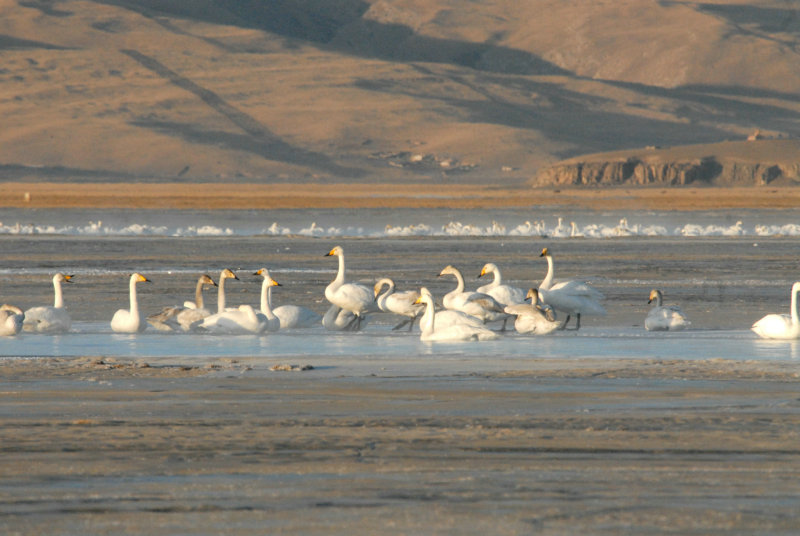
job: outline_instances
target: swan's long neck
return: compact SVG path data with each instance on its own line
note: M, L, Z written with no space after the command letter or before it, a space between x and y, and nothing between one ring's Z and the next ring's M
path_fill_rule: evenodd
M800 293L800 284L796 284L792 286L791 307L791 315L792 323L796 325L800 322L800 310L798 310L798 293Z
M426 307L423 315L420 320L420 328L423 333L432 333L434 329L435 310L433 301L425 298L424 302Z
M663 302L663 297L661 293L660 292L656 294L656 304L655 304L657 307L661 307Z
M345 283L345 259L343 254L338 254L338 261L339 265L338 268L338 272L334 282L340 285Z
M63 297L62 286L60 281L56 279L53 280L54 288L54 308L63 308L64 306Z
M456 292L460 293L464 291L465 283L462 275L459 270L454 270L453 274L455 277L457 281L457 286L455 290L455 292Z
M546 255L545 258L548 264L548 269L547 274L544 280L539 284L541 289L549 290L553 284L554 274L554 266L552 258L550 255Z
M218 313L222 313L226 307L225 286L225 282L227 278L221 275L218 287Z
M197 309L204 309L204 303L202 291L203 289L203 281L198 281L197 283L195 295L195 302Z
M132 277L129 284L130 306L130 312L133 317L138 316L138 303L137 294L136 279Z
M274 314L271 307L271 292L272 286L270 280L265 278L262 284L261 297L261 311L266 317L270 319L274 318Z

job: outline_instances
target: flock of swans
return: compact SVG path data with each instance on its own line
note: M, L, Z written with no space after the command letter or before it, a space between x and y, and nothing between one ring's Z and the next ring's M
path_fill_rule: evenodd
M381 277L373 287L347 281L344 250L338 245L325 255L338 257L338 273L325 290L325 297L331 306L323 316L304 306L288 305L272 308L271 289L279 285L264 267L253 274L263 277L260 309L244 304L234 308L226 305L225 280L239 278L231 269L222 270L216 283L209 275L202 275L197 282L194 299L147 316L138 307L137 284L150 282L143 274L133 273L129 281L129 308L116 311L110 322L111 329L118 333L140 333L150 326L161 331L197 333L240 334L274 332L281 329L306 328L322 325L332 331L361 330L365 325L369 314L381 312L394 314L405 318L394 330L408 326L409 332L419 317L420 339L424 341L496 340L512 318L517 333L542 335L566 329L571 318L575 315L575 330L580 329L582 315L606 315L602 293L581 280L554 281L554 260L547 247L541 253L548 266L547 274L538 287L526 291L503 283L501 272L495 264L489 263L482 268L479 277L493 275L493 280L474 291L466 290L464 277L456 267L448 266L439 272L440 277L453 276L456 287L443 296L440 308L429 289L398 291L392 279ZM38 306L24 310L9 304L0 306L0 336L13 336L23 331L34 333L64 333L71 329L71 318L64 304L62 283L70 283L74 276L58 273L53 278L55 298L53 306ZM800 339L800 315L797 298L800 288L799 281L792 286L790 314L770 314L757 321L751 329L762 338L779 339ZM678 305L663 305L663 292L654 289L650 294L648 303L656 302L645 318L645 329L653 331L674 331L686 329L691 323ZM204 305L203 291L206 286L218 286L217 307L215 313ZM567 315L563 323L556 318L558 312ZM487 326L503 322L499 330Z

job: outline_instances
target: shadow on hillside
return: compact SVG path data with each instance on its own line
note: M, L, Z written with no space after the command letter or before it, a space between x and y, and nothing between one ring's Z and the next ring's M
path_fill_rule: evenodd
M37 41L22 39L5 35L0 35L0 50L29 49L39 49L62 50L68 50L70 48Z
M362 18L370 5L361 0L272 0L268 2L261 0L198 0L188 3L182 0L94 0L98 2L122 7L152 18L167 15L209 23L234 25L262 30L289 38L322 44L340 52L369 58L396 61L446 63L483 71L516 74L568 74L570 73L528 52L490 44L433 38L415 34L411 28L397 24L384 24Z

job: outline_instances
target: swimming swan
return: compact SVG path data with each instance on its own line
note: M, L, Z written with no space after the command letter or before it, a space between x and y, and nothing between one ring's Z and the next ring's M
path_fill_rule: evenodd
M11 336L19 334L22 331L25 315L21 309L12 305L5 304L0 307L0 336Z
M183 306L170 306L166 307L159 313L147 316L148 323L160 331L182 331L187 332L196 330L203 319L212 313L204 306L203 289L205 285L209 285L218 286L209 275L204 274L199 277L196 286L195 297L195 301L185 301Z
M498 338L498 334L481 325L476 325L468 322L439 326L436 325L436 316L433 297L427 288L422 287L417 302L425 305L425 310L420 321L420 325L421 331L420 340L427 342L442 341L465 341L476 340L480 341L493 340Z
M412 290L400 292L396 291L396 287L394 281L389 278L382 278L374 285L374 293L377 305L380 310L384 312L405 316L405 320L392 329L397 330L408 324L408 330L411 331L415 321L424 308L422 304L416 303L420 292ZM388 289L382 293L381 292L384 286Z
M464 279L460 271L451 265L447 265L439 274L439 276L452 275L456 278L457 287L445 295L442 300L444 307L448 309L460 311L473 316L485 323L494 321L507 320L508 316L504 311L504 306L488 294L477 292L464 290Z
M138 273L135 273L130 276L129 288L130 304L130 310L119 309L114 315L111 321L111 327L114 332L125 333L135 333L144 331L147 327L145 319L138 307L136 284L139 282L151 282L146 277Z
M61 333L69 331L71 324L71 318L64 306L62 287L62 282L69 283L74 276L58 273L52 278L54 289L54 306L39 306L30 308L24 313L25 317L23 327L25 331L41 333Z
M500 270L494 263L487 263L481 270L478 279L488 274L493 274L493 281L478 288L477 292L488 294L494 298L501 304L505 306L516 304L524 304L526 297L526 293L520 288L504 284Z
M690 323L685 314L679 306L673 305L662 305L663 301L662 291L654 289L649 296L648 304L655 302L656 304L649 312L645 319L645 328L650 331L676 331L685 329Z
M798 309L798 293L800 293L800 282L795 282L792 287L791 292L791 296L790 315L782 314L770 314L765 316L756 322L751 328L759 337L771 339L796 339L800 338L800 312Z
M567 317L560 329L565 329L571 315L576 315L576 330L580 329L581 314L592 315L606 315L606 310L599 302L604 298L603 294L584 282L575 280L553 283L554 273L553 260L548 248L544 248L539 257L545 257L548 264L548 271L546 276L539 286L539 293L543 302L550 305L557 310L566 313Z
M532 333L539 335L547 334L559 329L560 324L556 319L555 312L551 306L540 303L538 289L530 288L526 296L526 300L530 298L531 304L518 304L506 306L505 311L510 314L516 316L515 325L516 331L523 334Z
M278 331L281 326L281 321L273 312L271 304L271 290L273 286L280 286L280 284L272 278L266 268L261 268L252 275L261 275L263 279L261 294L260 307L261 313L266 317L266 330L271 332Z
M347 283L345 279L345 261L343 249L339 246L335 246L326 256L338 256L339 264L337 276L325 289L325 297L329 302L354 315L354 330L359 330L366 314L377 310L377 306L373 292L365 286L353 283Z

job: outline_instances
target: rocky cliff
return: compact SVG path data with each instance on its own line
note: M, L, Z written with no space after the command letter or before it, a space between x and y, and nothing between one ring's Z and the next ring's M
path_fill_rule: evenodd
M735 186L783 185L800 184L800 140L762 140L753 142L732 142L687 146L672 148L651 148L635 151L594 154L562 161L541 170L531 182L537 187L556 186L654 185L665 186L698 185Z

